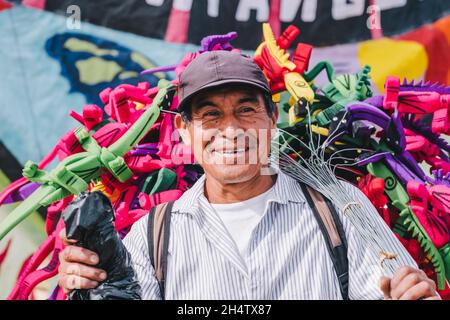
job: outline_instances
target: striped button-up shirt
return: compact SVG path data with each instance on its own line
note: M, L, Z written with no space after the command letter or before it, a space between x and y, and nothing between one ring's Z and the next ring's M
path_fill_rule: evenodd
M342 299L336 274L323 235L315 218L298 183L283 173L279 173L264 216L252 232L247 252L242 256L227 229L204 195L204 175L173 205L168 252L165 299ZM348 243L349 273L349 299L380 299L384 296L379 288L379 280L382 272L377 254L370 250L346 218L341 216ZM149 256L147 237L147 226L148 216L136 222L124 240L125 245L130 253L139 282L142 287L142 299L161 299L160 291ZM390 238L391 248L400 254L402 264L416 266L412 259L390 230L386 227L386 237ZM350 188L357 189L349 184L345 184ZM372 205L368 199L365 205Z

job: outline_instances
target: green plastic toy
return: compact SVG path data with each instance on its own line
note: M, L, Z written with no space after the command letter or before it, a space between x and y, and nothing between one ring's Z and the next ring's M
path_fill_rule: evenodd
M334 104L319 113L316 117L317 123L321 126L327 126L331 121L331 119L349 103L353 101L362 101L372 96L373 93L370 87L369 75L371 68L367 65L362 68L359 72L354 75L350 74L345 74L336 76L332 66L328 61L324 61L317 64L311 71L307 72L303 75L306 81L311 82L323 70L325 70L329 81L329 83L321 88L322 93ZM316 85L311 87L316 90Z
M447 245L439 249L437 249L409 205L410 199L408 193L392 172L381 162L375 162L367 165L368 172L375 177L384 179L385 183L385 192L392 202L392 204L400 211L396 226L392 229L401 236L404 237L406 231L411 232L412 236L417 239L421 247L428 256L435 270L437 278L438 289L442 291L445 287L446 276L450 280L450 246Z
M10 213L0 224L0 240L4 238L13 228L38 208L47 206L72 194L76 195L87 190L90 182L98 178L100 174L106 170L121 182L128 180L133 175L122 157L141 140L156 121L164 104L170 104L176 87L167 80L161 79L158 84L159 90L151 105L129 129L121 138L108 147L100 147L84 128L80 127L75 130L75 134L85 152L74 154L64 159L56 168L49 172L38 169L37 165L31 161L27 162L23 170L23 175L29 180L42 184L35 192Z

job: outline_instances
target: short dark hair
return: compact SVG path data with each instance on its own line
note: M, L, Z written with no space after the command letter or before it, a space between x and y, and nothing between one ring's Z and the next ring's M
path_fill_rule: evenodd
M208 89L202 92L211 91L230 91L234 90L238 88L246 88L257 91L262 94L264 100L267 113L269 117L271 117L276 106L272 99L271 95L255 87L250 85L246 86L241 84L228 84L221 86ZM184 122L189 123L192 119L192 98L186 102L186 108L180 112L182 118Z

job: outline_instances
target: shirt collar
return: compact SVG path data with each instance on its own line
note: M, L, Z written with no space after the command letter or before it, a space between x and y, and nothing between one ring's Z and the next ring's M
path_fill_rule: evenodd
M306 202L306 199L301 188L300 183L295 180L284 173L279 171L277 174L277 178L275 183L270 201L282 204L286 204L290 202L301 203ZM199 207L199 200L204 197L204 191L205 175L202 175L193 186L182 195L175 203L173 209L173 213L189 213L193 214Z

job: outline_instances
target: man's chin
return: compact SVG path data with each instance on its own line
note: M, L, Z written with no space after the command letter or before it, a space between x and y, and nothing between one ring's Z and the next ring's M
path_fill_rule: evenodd
M224 183L230 184L233 183L240 183L248 181L253 178L259 173L259 166L255 165L243 164L236 164L232 165L220 165L220 172L218 172L218 176L220 176L220 180Z

